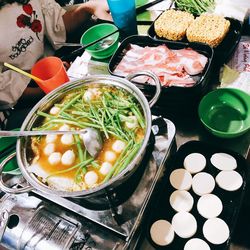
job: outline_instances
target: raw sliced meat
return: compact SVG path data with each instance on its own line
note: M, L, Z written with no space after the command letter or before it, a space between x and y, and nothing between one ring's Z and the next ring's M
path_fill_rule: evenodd
M190 76L200 74L203 70L207 62L207 57L197 52L190 48L188 48L177 50L170 50L166 45L162 45L155 47L141 47L137 45L131 44L128 50L126 51L124 56L114 71L114 73L121 76L125 76L132 73L145 70L149 70L156 74L159 78L162 85L166 87L173 86L191 87L196 83L194 79ZM140 77L140 82L149 78L146 77Z

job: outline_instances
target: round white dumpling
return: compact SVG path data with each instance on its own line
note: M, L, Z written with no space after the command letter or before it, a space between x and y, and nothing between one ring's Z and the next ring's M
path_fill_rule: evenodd
M45 155L49 156L50 155L54 152L55 152L55 144L54 143L50 143L46 145L43 151Z
M164 246L168 245L173 241L174 237L174 231L172 226L168 221L164 220L158 220L153 223L150 229L150 234L151 238L156 244L160 246Z
M70 126L66 124L62 125L59 129L59 131L69 131L70 130Z
M75 152L74 154L73 150L67 150L62 156L61 161L63 165L72 165L74 163L75 159Z
M228 154L224 153L217 153L213 154L210 160L213 166L220 170L233 170L237 168L237 164L236 159L232 156Z
M121 153L124 149L126 146L125 142L124 142L120 140L116 140L112 145L112 150L116 152L117 153Z
M193 191L198 195L203 196L201 195L207 194L212 192L215 186L215 181L212 175L209 174L205 172L200 172L202 173L197 173L193 178L192 187Z
M98 180L98 176L94 171L90 171L86 173L84 179L86 184L90 187L94 186L96 184Z
M61 153L59 152L54 152L51 154L50 155L48 159L49 163L52 165L56 165L60 163L61 161Z
M208 218L213 218L219 216L222 211L223 207L222 203L218 196L217 196L213 194L207 194L200 197L197 204L197 209L200 214L205 218L210 219Z
M210 250L210 247L209 246L205 241L198 238L195 238L191 239L185 244L184 249L185 250Z
M88 90L84 93L83 98L85 102L90 102L94 97L94 93L92 91Z
M50 114L52 115L56 115L60 112L60 108L55 106L53 106L50 110Z
M197 229L197 223L195 217L191 214L187 212L179 212L173 216L172 221L172 225L176 234L182 238L187 238L191 237L196 233Z
M201 171L205 168L206 164L206 159L202 154L198 153L192 153L185 157L184 162L185 163L183 163L186 170L187 170L192 174L197 173Z
M206 239L213 244L221 244L225 242L229 237L229 230L228 226L222 219L218 218L211 218L206 221L203 226L203 234Z
M112 164L108 162L103 162L105 163L102 163L100 170L99 170L102 175L107 175L110 171L112 168Z
M125 126L129 129L133 129L137 127L138 127L138 121L136 117L137 116L130 116L128 117L129 119L130 120L125 122Z
M105 158L104 156L105 160L105 161L110 162L112 162L116 160L116 154L112 151L106 151L105 154Z
M239 189L242 186L243 182L242 176L237 172L235 171L221 171L216 177L216 182L220 188L221 188L228 191L235 191Z
M65 134L61 136L61 143L65 145L72 145L74 142L74 138L72 134Z
M179 212L184 211L188 212L192 209L194 201L194 200L192 196L189 192L182 190L175 190L171 195L169 200L170 204L175 211Z
M177 169L173 171L170 176L170 182L173 187L179 190L189 190L191 188L192 182L192 177L190 173L187 170L183 169Z
M51 143L55 142L58 136L54 134L50 134L46 135L46 138L45 139L47 144L50 143Z

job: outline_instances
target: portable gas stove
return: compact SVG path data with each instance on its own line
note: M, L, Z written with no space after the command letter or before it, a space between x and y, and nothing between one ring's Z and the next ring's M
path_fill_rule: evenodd
M167 129L162 133L155 135L154 145L149 155L150 156L141 174L139 182L128 199L119 205L115 206L110 205L108 209L100 210L92 209L84 207L80 200L71 200L64 198L52 196L36 191L28 194L14 195L5 194L0 201L0 219L8 223L0 223L0 237L2 237L1 245L9 249L34 249L38 250L85 249L133 249L137 245L140 234L140 228L142 224L148 208L153 198L153 194L164 172L165 164L173 145L176 131L174 125L171 121L164 119L167 125ZM152 130L159 131L159 127L153 125ZM23 177L19 177L19 184L23 182ZM6 228L3 224L7 224Z

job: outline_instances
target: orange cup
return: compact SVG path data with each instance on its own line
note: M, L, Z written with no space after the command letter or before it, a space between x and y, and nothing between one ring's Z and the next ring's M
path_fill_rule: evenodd
M52 57L47 57L40 60L32 67L31 74L43 80L44 81L36 81L36 82L39 86L46 94L50 92L64 83L68 82L69 78L64 67L63 63L60 58L51 56Z

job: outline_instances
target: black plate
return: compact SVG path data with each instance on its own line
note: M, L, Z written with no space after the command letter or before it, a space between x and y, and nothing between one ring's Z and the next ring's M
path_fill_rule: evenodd
M155 206L151 209L151 214L147 223L146 236L151 244L158 249L182 249L187 241L192 238L199 238L207 242L211 249L216 250L228 249L233 231L235 227L238 215L243 198L246 185L247 169L247 164L245 159L239 154L229 150L224 149L199 141L190 141L180 147L178 151L173 156L166 166L165 174L161 190L159 194L157 202L155 202ZM243 185L237 191L231 192L223 190L216 185L212 193L218 196L221 200L223 204L223 208L222 213L217 217L224 220L227 224L230 231L230 235L228 239L225 243L218 245L214 245L208 242L203 235L202 231L202 227L206 219L199 214L197 210L197 202L200 196L196 195L191 188L189 191L194 199L194 204L190 213L193 214L197 222L197 231L195 235L187 239L183 239L175 234L174 240L170 245L163 247L157 246L152 240L150 236L150 228L153 223L159 219L163 219L167 220L171 223L172 218L175 212L169 203L169 197L175 189L171 185L169 181L169 177L172 171L179 168L183 168L183 162L185 157L189 154L194 152L203 154L206 158L207 164L205 168L202 172L206 172L210 174L215 178L220 171L210 163L210 159L213 154L222 152L233 156L237 162L237 168L234 170L240 173L243 179Z
M226 17L226 19L230 21L230 27L229 31L221 43L215 48L214 49L215 57L215 61L218 66L223 65L223 64L228 62L233 54L241 38L242 24L241 22L235 19ZM155 32L154 26L155 20L151 25L148 30L148 35L152 38L156 40L168 40L158 36ZM188 41L186 37L181 41L184 42L188 42ZM159 15L156 20L161 16L162 15Z
M131 36L122 41L122 42L110 60L108 68L110 73L113 75L119 76L114 73L115 69L124 56L126 52L129 48L130 44L135 44L143 47L147 46L154 47L164 44L171 49L181 49L185 48L190 47L196 51L204 55L208 58L208 62L203 71L203 73L197 76L197 81L195 85L191 87L181 87L177 86L165 87L162 88L162 92L160 98L156 104L167 111L167 112L182 107L181 110L183 110L183 103L188 108L188 103L198 103L201 97L207 92L208 84L210 81L211 72L212 68L213 56L214 53L212 48L207 45L199 43L189 43L177 42L162 40L155 40L147 36ZM142 90L143 93L149 98L151 98L155 92L155 86L134 82L135 85Z

